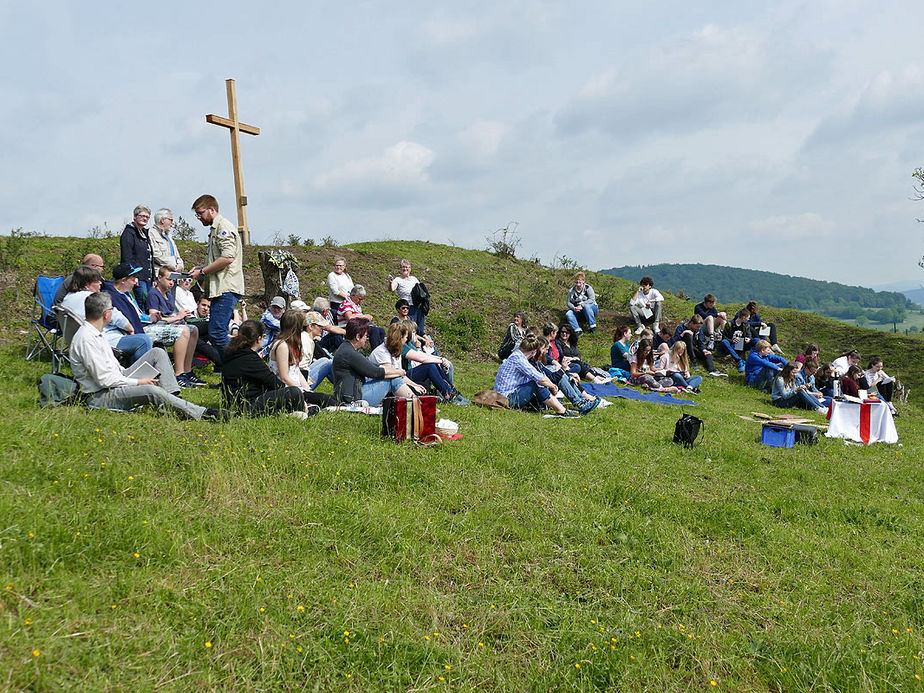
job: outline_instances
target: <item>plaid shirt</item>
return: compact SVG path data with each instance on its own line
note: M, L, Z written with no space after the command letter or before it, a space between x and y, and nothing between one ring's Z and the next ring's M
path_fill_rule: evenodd
M507 397L521 386L532 381L537 382L546 377L530 364L524 353L516 347L511 354L501 365L496 376L494 390Z

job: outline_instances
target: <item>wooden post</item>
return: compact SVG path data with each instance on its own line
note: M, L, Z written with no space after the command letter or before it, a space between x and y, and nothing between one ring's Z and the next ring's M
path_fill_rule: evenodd
M233 79L226 79L229 118L226 118L212 114L206 115L206 122L228 128L230 132L232 161L235 189L238 224L238 228L243 244L248 246L250 241L246 215L247 200L244 190L240 153L239 132L254 135L260 135L260 128L239 122L237 110L235 83Z

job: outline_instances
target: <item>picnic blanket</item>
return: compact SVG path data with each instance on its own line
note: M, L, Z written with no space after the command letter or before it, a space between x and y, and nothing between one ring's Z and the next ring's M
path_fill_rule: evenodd
M676 398L671 394L663 394L652 392L641 392L628 387L621 387L611 383L606 384L582 383L582 388L592 395L604 397L619 397L668 405L687 405L698 406L694 400Z

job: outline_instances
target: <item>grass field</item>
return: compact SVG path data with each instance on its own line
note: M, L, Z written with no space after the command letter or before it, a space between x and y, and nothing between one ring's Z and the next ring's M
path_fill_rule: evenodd
M759 445L759 426L736 415L770 410L769 397L742 386L740 376L707 380L693 412L706 422L705 443L688 451L669 442L681 408L623 401L578 420L543 419L534 414L442 406L439 414L458 421L464 439L431 449L382 442L376 418L323 414L305 422L283 417L216 424L183 421L149 412L123 415L75 408L39 410L35 383L48 364L22 361L22 340L12 339L0 349L2 465L0 469L0 688L7 690L475 690L921 690L924 613L922 426L917 400L901 407L900 446L854 446L823 438L817 446L786 450ZM496 323L464 328L485 333L466 353L455 348L457 380L466 395L491 384L495 366L479 356L500 336ZM446 266L474 275L470 292L446 286L455 312L481 307L489 257L444 248ZM829 347L852 329L808 315L779 310L776 321ZM892 337L855 329L870 351L907 350L902 367L910 371L921 355ZM581 341L586 360L601 364L608 358L610 338L603 330ZM393 259L417 250L367 245L349 253ZM521 277L532 289L555 276L527 266ZM516 287L504 282L495 299L511 308ZM198 390L189 398L216 405L216 390ZM446 341L465 340L447 327Z

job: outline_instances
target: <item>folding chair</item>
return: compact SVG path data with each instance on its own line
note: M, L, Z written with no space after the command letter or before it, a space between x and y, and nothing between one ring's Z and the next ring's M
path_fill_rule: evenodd
M55 293L63 281L63 276L53 277L39 276L36 281L33 293L33 308L25 359L30 360L39 356L47 350L51 358L52 373L60 371L62 355L58 346L60 332L57 326L52 309Z
M81 326L86 324L85 319L67 307L59 304L53 307L53 311L57 321L60 336L62 344L59 350L61 361L70 364L69 348L74 336ZM131 365L131 362L127 360L124 353L113 346L112 350L117 359L123 367Z

